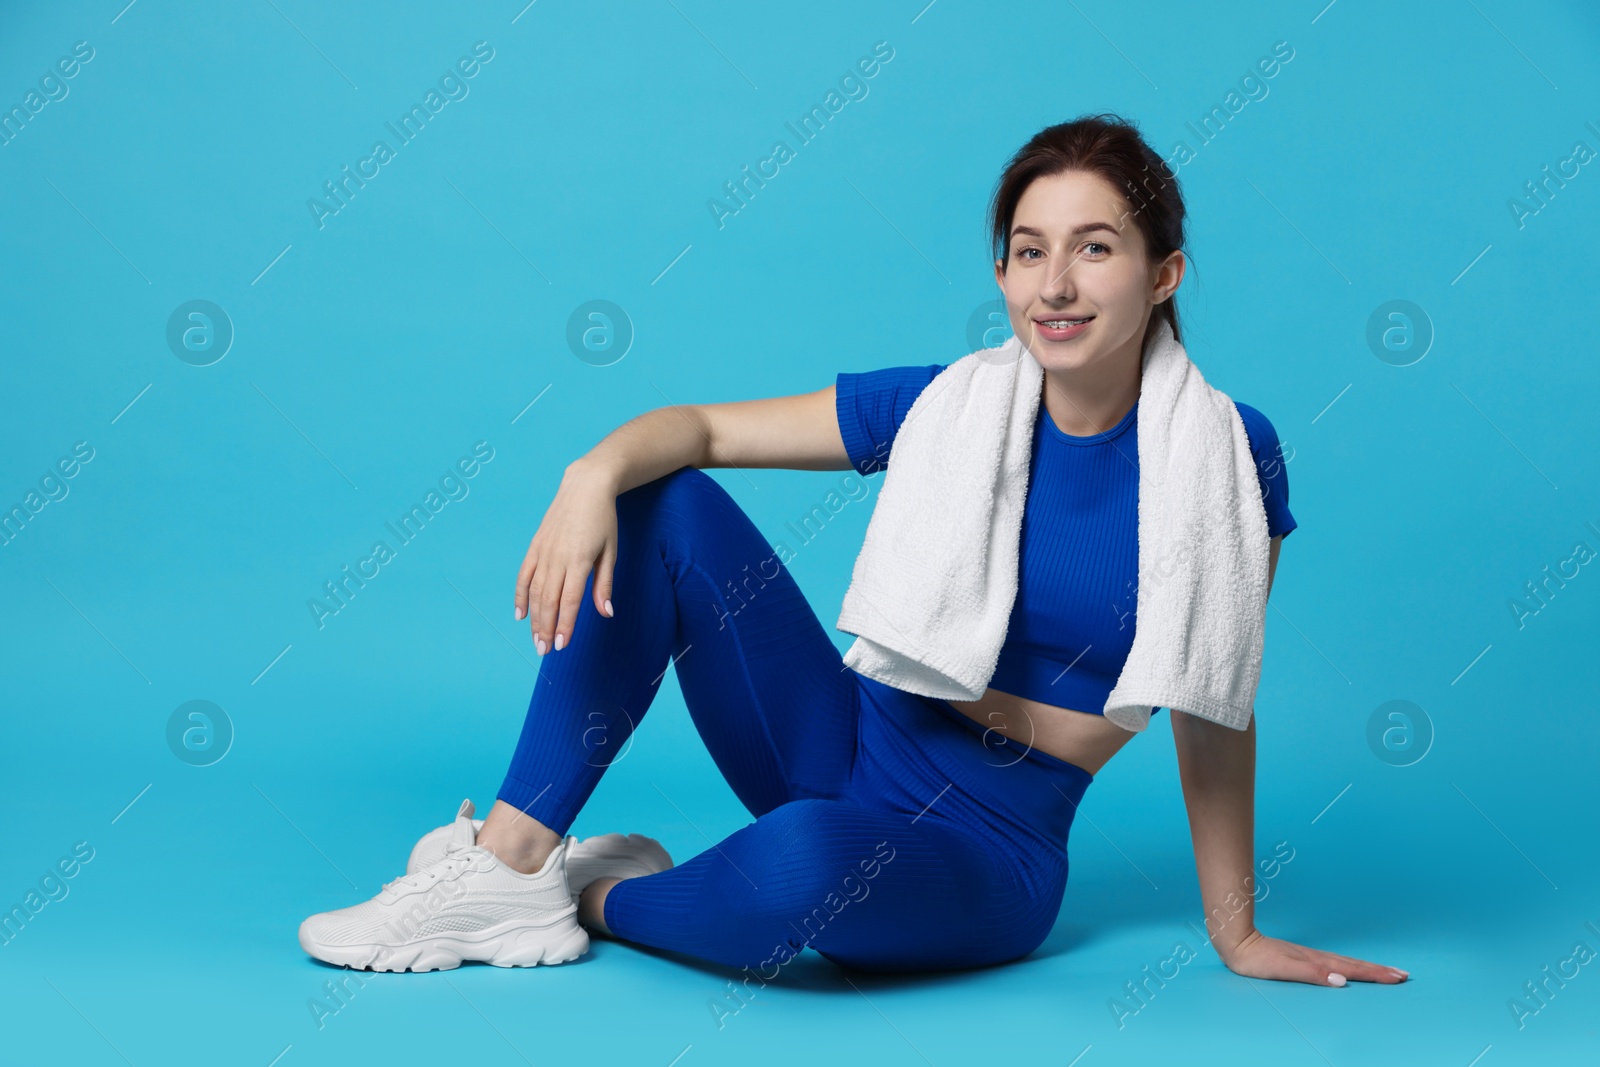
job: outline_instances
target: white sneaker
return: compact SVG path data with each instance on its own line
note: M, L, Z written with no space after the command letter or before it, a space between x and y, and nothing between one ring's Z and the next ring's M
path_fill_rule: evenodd
M589 951L589 936L578 922L567 882L566 860L577 838L566 837L536 874L523 874L503 864L490 850L476 845L468 800L443 839L444 854L427 865L387 883L375 898L351 907L313 915L300 924L299 941L305 952L322 961L358 969L417 972L456 968L462 961L475 960L509 968L568 962Z
M672 868L673 861L667 851L654 839L642 834L608 833L579 840L571 837L566 861L567 877L572 901L576 905L583 890L598 878L609 876L623 878L647 875ZM427 833L414 846L407 865L408 875L423 868L443 857L454 826L445 825ZM474 832L482 828L483 820L473 820ZM462 811L470 816L471 809L464 804Z
M454 828L453 824L445 824L429 832L417 841L409 857L406 872L409 875L435 862L446 854L446 845ZM481 830L485 820L481 819L471 819L474 836ZM471 813L470 801L466 801L458 815Z

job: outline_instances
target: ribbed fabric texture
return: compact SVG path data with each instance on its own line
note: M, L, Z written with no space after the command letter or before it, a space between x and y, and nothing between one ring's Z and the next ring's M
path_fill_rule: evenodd
M1138 567L1138 485L1137 402L1117 425L1100 434L1081 437L1063 434L1040 403L1035 427L1029 482L1020 535L1017 595L990 689L1092 714L1101 714L1132 647L1136 618ZM836 376L836 411L842 436L855 470L865 475L886 469L894 438L917 396L946 366L931 363ZM1288 507L1288 483L1275 428L1255 408L1236 402L1256 463L1271 537L1290 532L1297 525Z
M694 468L684 468L618 496L618 552L613 574L614 619L602 615L593 607L593 574L586 581L569 647L543 656L519 739L498 797L564 835L611 763L623 758L670 665L674 669L697 727L734 793L757 816L796 796L825 796L853 756L856 734L853 684L840 670L841 656L771 545L715 479ZM770 676L782 683L757 684Z
M613 619L599 615L586 586L570 647L543 656L519 744L498 796L563 834L606 770L623 756L671 661L693 722L722 776L756 820L668 870L623 880L606 895L604 922L621 939L751 969L766 980L805 946L842 965L876 971L939 970L998 963L1028 954L1047 937L1062 904L1067 878L1066 838L1091 775L1072 764L1011 744L945 705L874 683L851 670L771 545L720 484L698 468L684 468L619 495ZM681 821L672 797L661 798L665 819Z

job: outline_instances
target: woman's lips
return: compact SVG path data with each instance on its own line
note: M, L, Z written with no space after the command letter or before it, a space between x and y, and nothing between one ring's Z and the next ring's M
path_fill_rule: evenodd
M1063 321L1062 319L1050 320L1043 320L1035 319L1034 323L1040 337L1052 341L1063 341L1077 337L1085 331L1092 320L1092 316L1078 323L1062 328L1053 327L1045 324L1050 321Z

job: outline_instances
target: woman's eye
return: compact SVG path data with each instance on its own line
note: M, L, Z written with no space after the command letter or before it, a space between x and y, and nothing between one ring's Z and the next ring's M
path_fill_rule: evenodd
M1027 253L1040 251L1038 249L1030 246L1019 250L1017 254L1019 258L1028 259Z
M1110 250L1108 246L1100 242L1089 242L1085 247L1086 249L1099 248L1109 252Z

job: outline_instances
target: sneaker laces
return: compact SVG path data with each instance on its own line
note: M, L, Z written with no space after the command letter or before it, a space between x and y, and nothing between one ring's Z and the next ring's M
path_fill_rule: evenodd
M440 881L451 880L470 870L488 870L492 865L493 857L484 847L473 845L450 844L445 857L424 868L407 875L403 875L383 884L382 891L390 897L398 895L401 887L418 888L435 885ZM488 866L478 861L487 856L491 861Z

